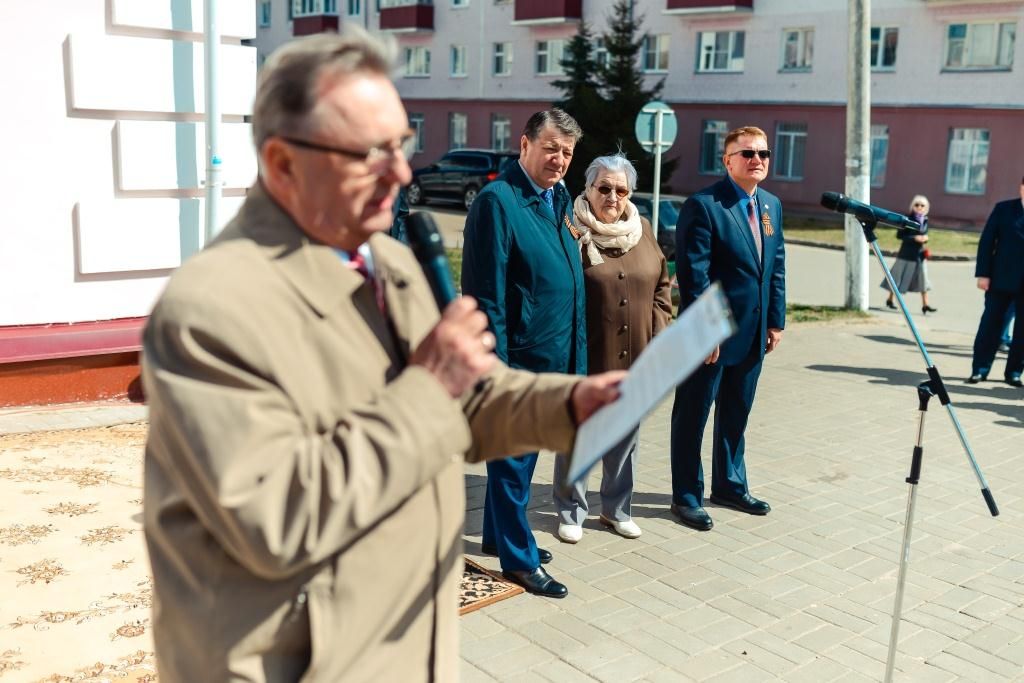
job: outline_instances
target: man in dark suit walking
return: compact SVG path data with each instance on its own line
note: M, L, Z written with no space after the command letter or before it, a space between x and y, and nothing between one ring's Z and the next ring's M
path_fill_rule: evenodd
M975 273L978 288L985 292L984 307L973 349L972 373L967 382L974 384L986 379L994 360L1007 312L1011 304L1015 305L1017 314L1004 373L1005 382L1015 387L1024 387L1021 376L1024 371L1024 261L1024 178L1022 178L1019 198L998 202L987 220L979 242Z
M726 136L723 159L727 177L687 199L678 219L676 258L681 310L695 301L713 282L719 281L730 303L738 331L705 359L705 364L676 390L671 428L672 510L684 525L701 531L710 530L714 523L703 507L704 484L701 457L702 438L711 406L715 405L711 503L758 515L768 514L770 505L749 495L744 458L744 433L765 354L774 350L781 341L785 319L785 263L781 204L776 197L757 186L767 177L771 155L764 131L753 126L734 129Z

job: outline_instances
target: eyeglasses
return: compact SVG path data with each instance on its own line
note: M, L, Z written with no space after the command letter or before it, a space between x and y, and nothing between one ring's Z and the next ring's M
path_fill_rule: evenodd
M401 153L406 160L415 152L416 142L416 134L410 130L399 138L397 142L389 146L372 147L364 151L357 151L280 135L278 137L291 145L305 149L346 156L364 163L371 173L382 176L386 174L393 166L397 153Z
M919 206L924 207L928 205L922 202L916 202L912 205L915 206Z
M771 150L766 149L762 150L742 149L725 155L728 156L732 156L737 154L741 155L744 159L753 159L756 154L761 160L768 160L771 156Z
M624 188L615 188L605 185L592 185L599 193L608 196L613 190L619 198L623 198L627 196L630 191Z

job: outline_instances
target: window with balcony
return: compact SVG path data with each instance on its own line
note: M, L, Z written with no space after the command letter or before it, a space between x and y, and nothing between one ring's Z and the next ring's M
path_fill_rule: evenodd
M307 16L312 16L324 14L337 14L337 0L292 0L291 7L291 15L293 18Z
M593 44L593 52L592 56L595 63L600 67L607 67L609 63L609 54L606 46L604 37L600 36L594 39Z
M872 70L879 71L890 71L895 69L898 40L898 27L879 26L870 28L870 65Z
M450 77L464 77L467 75L466 66L466 47L463 45L452 45L450 48Z
M872 125L870 133L870 186L878 188L884 187L887 163L887 156L889 145L889 127L885 125Z
M947 192L959 194L984 194L985 190L989 152L989 133L988 129L962 128L955 128L950 131L950 136L945 187Z
M561 63L563 58L563 54L566 40L554 40L538 41L536 44L536 74L544 76L557 75L564 75L564 70Z
M271 2L267 1L259 2L258 25L264 28L271 26Z
M422 46L415 47L409 47L405 49L405 63L406 61L405 74L406 77L430 77L430 50Z
M783 29L782 64L780 68L784 71L810 71L812 67L814 28L800 28L796 29Z
M700 156L699 173L719 175L726 173L721 157L724 152L724 143L728 130L728 122L721 120L703 120L700 147Z
M415 145L414 152L418 153L424 151L424 130L425 118L424 114L418 113L409 113L409 125L413 132L415 137Z
M697 72L742 72L744 67L744 53L745 33L741 31L723 31L719 32L699 32L698 45Z
M669 34L660 34L658 35L646 35L643 40L641 51L641 67L644 72L667 72L669 63Z
M772 163L775 178L790 180L801 180L804 176L804 171L807 135L806 123L793 123L785 122L777 124L776 135L776 142Z
M461 149L467 147L468 115L463 113L449 113L449 149Z
M511 122L509 117L504 115L492 114L491 119L491 149L497 151L505 151L510 149L511 135Z
M347 0L347 16L357 16L361 14L361 0Z
M948 26L945 55L945 69L950 70L989 69L1008 70L1012 68L1016 26L1014 22L977 22L971 23L952 24Z
M512 44L509 42L500 42L494 43L493 50L493 64L492 73L496 76L507 76L511 74L512 70L512 57L513 59Z

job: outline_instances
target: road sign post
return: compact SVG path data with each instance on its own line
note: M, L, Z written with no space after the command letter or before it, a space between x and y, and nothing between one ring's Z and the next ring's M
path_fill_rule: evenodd
M647 152L653 152L655 157L654 165L652 215L652 229L656 235L658 231L662 152L671 148L677 135L677 123L674 111L664 103L657 100L646 103L637 116L635 130L638 141Z

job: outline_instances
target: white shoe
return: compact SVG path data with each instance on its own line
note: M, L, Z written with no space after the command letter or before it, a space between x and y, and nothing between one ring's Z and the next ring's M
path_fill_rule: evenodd
M582 527L574 524L560 523L558 527L557 534L558 536L563 542L575 544L581 540L583 533Z
M599 519L600 522L614 530L618 535L631 539L637 538L642 535L642 531L638 525L631 519L621 522L608 519L602 515Z

